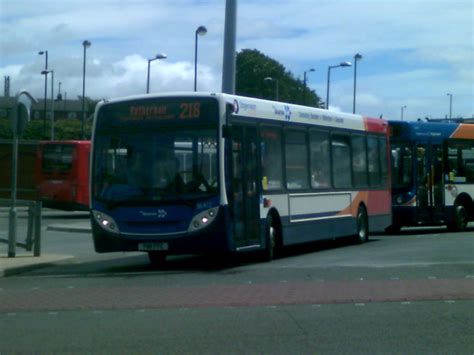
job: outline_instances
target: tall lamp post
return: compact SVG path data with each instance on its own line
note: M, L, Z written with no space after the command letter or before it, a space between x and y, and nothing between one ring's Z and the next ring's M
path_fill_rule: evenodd
M147 78L147 87L146 91L147 95L149 93L150 81L150 63L155 60L164 59L168 58L166 54L159 53L161 54L157 54L154 58L150 59L148 59L148 63Z
M404 109L408 107L405 105L406 106L402 106L401 109L401 119L403 122L404 114Z
M46 123L47 99L47 75L45 75L45 79L44 96L44 108L43 127L43 137L45 136L46 132ZM41 51L37 53L40 55L45 55L45 66L44 70L47 71L48 69L48 52L46 49L45 51Z
M447 93L447 97L448 96L450 97L449 108L449 119L453 118L452 117L452 99L453 95L451 93Z
M195 34L195 53L194 72L194 91L197 91L197 60L198 54L198 35L202 36L206 34L207 32L207 28L204 26L200 26L196 29Z
M279 101L279 83L278 79L276 79L271 77L268 77L264 78L264 81L269 82L274 82L275 84L275 101Z
M362 59L362 55L358 53L354 56L354 80L353 99L353 113L355 113L356 103L356 89L357 71L357 62Z
M327 82L327 86L326 105L326 109L330 108L329 107L329 97L330 79L330 75L331 69L339 67L349 67L353 65L349 62L345 61L346 62L341 62L340 64L328 67Z
M82 102L82 111L81 132L81 139L84 140L85 136L84 132L85 116L86 116L85 109L85 84L86 64L86 49L91 46L91 42L87 40L84 40L82 44L84 49L83 54L83 81Z
M54 135L54 127L55 123L54 118L54 70L45 70L40 73L46 76L50 73L51 73L51 102L50 106L51 114L51 136L50 140L54 140L55 136Z
M304 77L303 86L304 84L303 91L303 104L306 105L306 100L307 82L307 73L310 72L314 72L315 70L316 69L312 68L304 72Z

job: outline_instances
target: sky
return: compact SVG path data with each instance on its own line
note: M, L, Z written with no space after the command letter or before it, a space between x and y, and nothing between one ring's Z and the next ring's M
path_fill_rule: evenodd
M303 80L304 72L314 68L315 72L307 72L307 85L326 101L328 67L347 61L353 63L355 54L360 53L362 58L357 64L356 112L367 116L400 119L403 110L404 119L443 118L449 114L452 93L452 117L474 117L474 4L471 0L237 0L237 33L236 50L256 49L279 62L297 78ZM0 0L0 72L2 83L5 76L10 76L10 94L25 89L38 98L44 98L44 80L45 56L38 51L48 51L48 69L54 70L55 97L60 86L63 97L76 98L82 94L84 39L92 43L86 52L86 96L98 99L146 93L148 59L164 53L168 58L150 62L150 92L192 91L194 83L194 61L195 31L201 25L207 28L207 34L198 38L198 91L221 92L225 6L225 0ZM352 113L355 67L338 67L331 70L330 93L330 109Z

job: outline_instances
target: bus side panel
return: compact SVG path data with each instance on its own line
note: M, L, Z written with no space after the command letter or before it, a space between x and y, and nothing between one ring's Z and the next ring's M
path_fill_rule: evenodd
M82 145L78 145L78 156L76 167L77 171L76 192L76 202L88 209L89 203L89 169L90 149L90 145L84 144Z

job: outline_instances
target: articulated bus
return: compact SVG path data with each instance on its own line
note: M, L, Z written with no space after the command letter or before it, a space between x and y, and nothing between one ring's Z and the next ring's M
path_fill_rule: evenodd
M53 208L67 210L88 210L89 204L89 173L91 142L85 141L63 140L65 141L42 141L38 146L35 173L38 192L38 198L43 202L43 206Z
M366 242L369 231L382 231L391 224L391 205L389 171L388 123L383 120L276 102L224 94L175 93L171 94L137 96L100 102L96 109L93 128L91 175L91 216L94 245L97 252L129 251L145 251L153 264L162 264L168 254L235 253L258 251L268 261L284 246L352 235L356 242Z
M424 122L390 121L392 160L392 188L393 210L393 224L388 231L397 232L402 226L431 225L447 225L450 230L457 231L466 229L468 221L474 219L474 124L465 124L442 122Z

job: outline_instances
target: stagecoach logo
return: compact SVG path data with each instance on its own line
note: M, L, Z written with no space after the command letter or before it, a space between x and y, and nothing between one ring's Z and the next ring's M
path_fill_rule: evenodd
M273 105L274 114L278 116L283 116L287 122L291 120L291 110L289 106L290 105L285 105L284 104L283 109L276 107L278 106Z
M144 217L151 217L164 218L168 215L167 214L166 210L162 209L158 209L156 212L152 211L140 211L141 216Z

